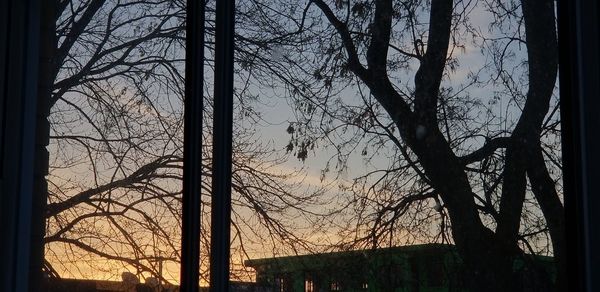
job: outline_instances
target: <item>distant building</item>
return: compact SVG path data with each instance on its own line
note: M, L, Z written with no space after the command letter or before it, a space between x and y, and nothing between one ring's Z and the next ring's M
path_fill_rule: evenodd
M273 258L246 260L245 265L254 268L257 274L256 279L258 284L272 287L274 292L384 291L429 291L433 292L450 291L466 291L464 273L461 261L453 245L433 244L424 244L389 248L316 254ZM535 284L535 278L525 275L523 262L515 262L515 272L521 275L517 278L523 282L518 284L526 288ZM547 273L552 274L552 257L537 257Z
M119 281L92 280L82 279L69 279L53 278L48 280L45 291L50 292L178 292L180 287L172 285L166 286L155 285L151 283L137 283L133 285ZM232 282L230 284L230 292L271 292L272 288L259 285L257 283L249 282ZM210 290L206 287L200 287L200 292L207 292Z

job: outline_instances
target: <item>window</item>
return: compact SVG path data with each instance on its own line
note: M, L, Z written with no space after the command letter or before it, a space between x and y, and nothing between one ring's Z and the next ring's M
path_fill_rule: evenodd
M274 158L267 162L259 154L248 155L255 160L242 164L261 166L263 175L280 174L259 188L243 188L231 195L241 202L232 207L239 217L251 216L251 232L238 228L239 237L250 236L256 239L256 254L266 248L267 258L281 258L291 263L281 268L300 270L290 262L300 256L318 254L313 260L326 260L325 254L349 252L381 251L408 246L413 250L398 251L398 258L413 256L418 269L413 273L414 285L445 286L442 250L449 249L463 260L471 290L478 291L490 285L506 291L514 290L510 278L514 264L524 254L533 254L539 259L553 255L557 268L562 267L565 235L560 227L564 222L561 124L558 79L558 52L555 1L521 1L508 8L496 1L470 2L458 10L450 1L412 2L402 5L393 1L311 1L301 4L264 0L252 2L237 1L236 53L236 121L242 128L255 126L252 135L235 135L236 145L251 145ZM337 270L330 290L340 283L354 287L361 284L355 277L351 283L345 277L360 263L331 258L331 269ZM268 222L263 209L276 210L277 224ZM235 172L240 182L253 176L241 168ZM322 237L336 242L328 249L321 246ZM563 270L556 281L548 280L547 285L562 285ZM381 287L394 287L396 283L388 277ZM437 259L430 267L423 262L431 256ZM331 223L313 230L315 221ZM309 237L299 236L298 231L310 233ZM276 196L261 196L256 190ZM321 209L326 215L314 214ZM378 266L373 261L364 265ZM456 229L451 226L471 226Z
M275 277L275 290L279 292L288 292L293 291L293 287L294 283L293 284L294 279L291 275L287 274L280 274Z
M342 287L340 283L336 281L332 281L334 282L331 282L330 287L330 291L342 291Z
M281 277L277 277L276 280L276 290L279 292L285 292L288 291L284 288L286 288L286 283L285 278Z
M465 267L465 286L480 288L483 283L469 271L478 270L495 276L494 269L510 270L525 257L540 265L557 260L558 283L546 275L536 275L542 285L565 285L566 269L582 268L581 277L593 278L587 264L569 266L561 262L562 253L584 253L570 258L589 259L594 248L567 250L553 226L579 226L594 235L592 210L594 182L595 135L589 97L597 94L597 26L583 24L585 19L597 20L596 4L560 2L560 10L525 0L513 7L495 6L497 2L465 3L462 10L439 1L410 3L406 6L377 7L372 3L312 0L304 5L263 1L237 1L236 32L225 29L233 20L232 8L208 1L207 23L220 25L207 31L206 84L217 88L217 94L206 93L207 108L218 109L221 97L235 95L235 106L224 104L225 121L230 112L235 117L233 129L206 130L207 142L223 150L232 134L237 149L231 164L226 150L214 164L207 158L199 171L210 174L218 183L196 182L197 187L213 193L213 237L203 236L205 257L182 255L178 245L188 245L194 255L199 226L192 224L183 242L177 242L181 231L178 219L210 208L180 209L181 187L168 179L181 180L183 140L181 132L183 105L183 63L183 4L178 1L155 2L164 6L132 7L147 4L86 1L62 1L52 22L59 33L52 55L61 69L35 71L37 44L37 35L32 14L38 2L2 4L1 110L2 164L2 259L18 254L31 255L32 263L9 260L2 264L1 290L22 291L29 280L40 278L26 271L41 270L44 238L49 274L86 272L75 261L87 261L89 275L112 272L119 281L133 275L139 281L177 284L179 259L194 259L184 267L184 286L192 287L200 258L203 276L208 274L207 247L213 248L212 278L213 288L228 286L230 273L236 280L251 281L254 272L243 264L244 257L284 258L314 255L309 263L274 268L306 271L307 264L321 271L329 253L361 252L406 246L415 249L432 241L446 245L477 241L487 249L453 249ZM43 148L35 149L34 125L50 134L49 194L46 211L33 188L45 187L29 178L46 162ZM48 113L36 104L32 91L49 72L55 74L46 94L55 97ZM560 47L571 62L560 63L561 87L557 87L558 49L554 27L557 12L572 19L558 18ZM505 238L523 238L506 249L485 238L488 229ZM508 11L481 25L474 16L504 9ZM235 33L236 43L221 48L210 47ZM577 207L572 217L557 216L569 202ZM95 253L64 255L62 245ZM473 224L463 232L448 229L458 223ZM469 190L454 196L436 189L443 184L443 190ZM510 286L510 282L496 276L482 278ZM593 235L577 243L595 247ZM211 72L234 59L235 67ZM124 25L105 25L109 15ZM449 15L438 21L421 21L435 15ZM174 36L170 42L155 41L170 33ZM301 287L303 278L294 274L292 282ZM39 122L29 109L41 109ZM40 238L21 238L29 230ZM507 191L519 194L518 200L510 200ZM141 35L149 37L140 43L131 39ZM268 113L260 105L277 105ZM92 20L77 15L88 10ZM204 58L195 61L204 72ZM482 258L499 264L484 266ZM580 279L581 287L594 284ZM230 180L234 193L228 198ZM453 21L458 13L464 22ZM71 202L78 208L64 208Z
M314 285L314 282L311 276L309 275L307 275L305 279L304 286L304 288L305 292L316 292Z

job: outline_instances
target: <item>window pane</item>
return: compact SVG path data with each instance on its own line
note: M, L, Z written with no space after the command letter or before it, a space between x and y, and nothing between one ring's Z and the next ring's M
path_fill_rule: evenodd
M236 54L234 139L231 279L297 291L307 290L308 274L315 290L336 291L371 289L375 291L435 288L482 290L495 286L499 291L544 290L564 284L564 224L558 83L558 61L554 1L390 1L301 1L239 0L236 4Z
M185 14L185 1L57 1L55 69L50 114L50 160L48 182L49 189L45 249L48 271L64 280L51 280L50 287L69 292L79 285L94 285L99 288L116 290L142 283L152 287L177 285L179 280L181 228L181 176L182 172Z

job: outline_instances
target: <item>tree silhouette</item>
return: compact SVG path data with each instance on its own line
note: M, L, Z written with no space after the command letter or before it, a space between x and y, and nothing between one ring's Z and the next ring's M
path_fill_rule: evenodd
M554 0L500 1L405 0L343 1L310 0L299 7L297 3L276 1L242 1L238 23L248 34L245 40L264 55L253 63L257 86L278 86L285 89L296 109L297 118L288 148L304 161L312 147L334 147L333 167L345 172L355 155L362 155L367 162L383 159L390 163L357 176L348 192L346 217L353 218L346 231L346 246L379 246L401 241L398 237L449 241L455 243L467 269L467 279L472 290L514 291L518 289L512 270L515 258L529 258L526 253L553 253L557 270L556 287L565 288L565 238L564 211L561 197L560 126L555 88L558 64ZM481 67L474 69L462 68L461 54L469 50L480 50ZM550 285L548 276L539 271L534 277L546 278L544 285ZM482 25L477 13L486 15L491 19ZM439 224L437 231L431 232L433 223Z
M125 269L133 268L146 277L152 276L163 280L178 279L178 275L162 275L159 266L177 268L180 256L182 151L183 147L184 41L185 2L168 0L146 1L123 1L101 0L79 1L56 1L56 33L54 53L52 60L52 93L48 111L50 146L48 201L45 213L47 224L45 240L47 256L53 265L75 272L70 276L89 276L103 272L118 275ZM274 249L284 246L299 249L310 247L295 230L299 223L289 218L318 215L303 212L320 204L318 191L310 192L300 188L302 172L278 170L286 154L272 149L273 145L257 142L251 129L236 123L234 148L233 197L234 212L232 221L234 233L232 247L236 256L247 257L246 241L258 241ZM207 93L202 187L203 191L203 230L210 230L209 214L211 163L211 95ZM240 99L235 112L246 119L260 119L259 113ZM209 21L207 56L212 56L213 22ZM203 231L203 256L210 241L207 232ZM233 277L244 277L243 269L233 273ZM209 279L204 264L202 278ZM235 256L235 267L240 268L240 263ZM292 176L298 178L294 181L286 180ZM210 57L206 64L212 67ZM208 5L209 14L214 10Z
M246 209L233 215L234 230L252 241L286 242L294 249L308 248L309 243L293 231L297 216L327 217L341 226L341 248L372 247L421 240L454 242L468 271L469 284L473 290L514 291L512 268L515 258L529 259L526 253L553 253L558 271L557 287L564 285L564 223L560 176L560 128L557 98L554 94L558 66L554 2L549 0L487 1L415 0L334 1L312 0L300 4L296 1L247 0L237 2L236 41L237 79L243 81L236 92L238 120L261 120L260 114L251 106L260 88L269 88L293 104L297 120L287 128L291 138L286 150L308 164L316 148L332 147L335 153L323 171L324 176L335 175L331 169L346 172L358 155L371 167L355 177L352 184L341 189L343 204L315 215L324 193L302 193L302 189L274 169L286 156L271 159L273 145L257 143L250 128L240 125L235 129L234 204ZM177 261L179 221L179 186L169 179L179 179L181 167L183 2L175 1L90 1L58 1L54 84L51 103L50 187L46 244L51 255L60 246L82 250L129 265L160 278L155 260ZM481 50L482 65L459 78L466 70L461 54L471 50ZM209 16L207 56L212 56L213 23ZM492 18L483 30L476 17L484 12ZM237 236L240 255L244 253L243 236ZM205 174L210 177L210 162L206 156ZM210 120L210 96L207 96L207 116ZM210 16L213 3L206 2ZM141 238L157 240L152 245ZM205 180L202 188L211 193ZM163 248L160 254L153 247Z

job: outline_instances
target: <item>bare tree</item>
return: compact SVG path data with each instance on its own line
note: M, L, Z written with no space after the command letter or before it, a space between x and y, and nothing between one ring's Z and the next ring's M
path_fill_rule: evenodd
M282 160L269 158L273 145L256 143L247 128L238 127L233 178L236 208L234 230L248 239L287 242L293 249L307 248L308 243L292 231L295 216L328 215L344 217L340 245L349 248L428 240L454 242L468 269L472 290L493 289L510 292L514 258L528 258L526 253L552 253L558 272L557 287L564 285L564 222L560 176L560 131L555 90L557 67L556 33L553 1L540 0L506 1L393 1L389 0L357 1L266 1L250 0L238 2L236 57L238 80L245 81L237 92L240 118L261 120L250 104L258 92L250 87L280 89L296 109L297 120L288 127L291 138L286 151L305 161L320 147L333 147L335 154L322 172L344 171L356 155L378 167L358 176L344 191L345 203L327 214L307 212L320 203L320 193L303 194L274 169ZM91 1L60 1L58 5L54 87L51 114L51 165L47 244L50 255L61 246L88 252L158 276L157 260L178 261L178 228L180 188L170 179L179 179L181 167L183 3L175 1ZM482 50L483 65L460 79L461 53L473 48ZM489 10L493 18L485 31L472 18ZM210 176L210 162L206 156L205 177ZM244 254L243 236L239 236L238 250ZM212 52L209 35L207 51ZM209 34L213 31L209 16Z
M123 269L134 269L139 275L156 277L164 281L178 279L178 275L161 274L160 266L176 272L180 257L181 180L183 137L184 33L185 1L158 0L150 1L83 0L79 1L57 1L55 50L52 74L53 85L48 119L50 123L50 150L48 201L46 209L46 256L58 270L72 270L72 276L89 276L103 272L118 276ZM285 152L277 151L268 143L257 143L251 129L236 124L235 132L233 184L234 266L241 269L238 257L246 257L250 243L258 241L274 250L282 245L298 250L310 248L308 243L295 228L300 223L291 219L300 216L308 220L319 214L307 211L319 205L319 192L309 192L300 188L301 181L290 182L286 178L302 176L302 172L286 171L277 168L285 158ZM211 168L210 159L211 140L210 126L212 97L207 93L203 174L203 247L209 246L209 213ZM260 120L259 113L240 97L246 94L241 90L236 114ZM208 57L212 51L212 21L209 21ZM244 269L234 272L232 277L246 277ZM204 264L202 278L209 279ZM202 261L209 259L204 248ZM209 57L207 67L213 66Z
M552 287L564 288L565 247L564 212L561 195L560 122L555 91L558 63L554 0L500 1L404 0L344 1L309 0L301 4L284 1L243 1L238 19L245 42L262 55L241 66L252 66L256 86L282 87L296 109L297 121L292 125L290 149L303 161L314 147L333 147L337 150L330 167L345 170L355 154L362 155L366 161L385 159L389 164L360 175L348 190L347 205L341 206L354 223L347 228L345 244L379 246L395 240L437 240L454 242L467 268L470 287L474 290L515 291L513 265L516 258L529 259L528 254L553 254L558 272L555 286L543 272L533 273ZM481 50L482 65L460 78L461 54L468 50ZM485 29L473 19L486 12L490 18Z

